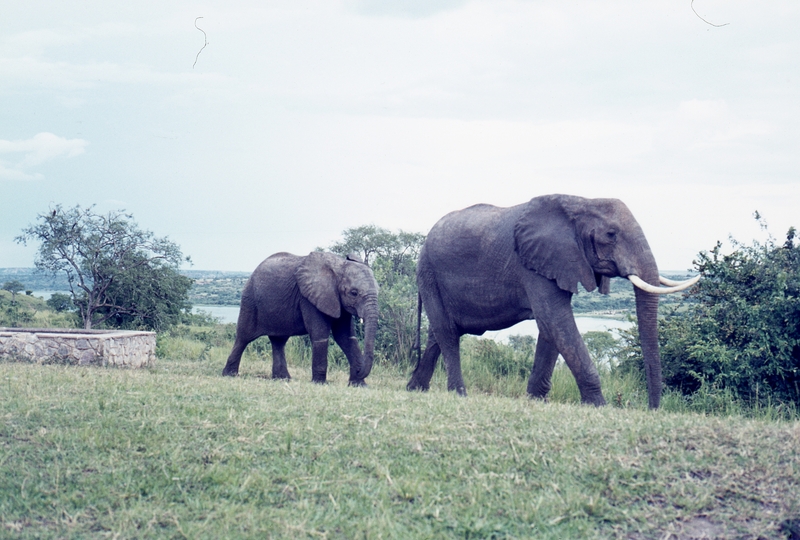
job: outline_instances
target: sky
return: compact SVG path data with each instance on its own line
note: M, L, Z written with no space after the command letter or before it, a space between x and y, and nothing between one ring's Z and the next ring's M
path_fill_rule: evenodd
M576 0L396 0L140 1L136 2L5 0L0 7L0 267L33 267L37 244L19 245L13 238L53 206L95 205L98 212L125 209L142 227L179 244L197 270L249 271L278 250L301 254L336 243L345 229L370 223L394 231L427 232L444 214L479 202L509 207L547 193L619 198L626 203L643 228L661 269L688 270L698 253L732 237L746 244L765 235L752 215L758 210L778 240L800 219L800 1L651 0L647 2Z

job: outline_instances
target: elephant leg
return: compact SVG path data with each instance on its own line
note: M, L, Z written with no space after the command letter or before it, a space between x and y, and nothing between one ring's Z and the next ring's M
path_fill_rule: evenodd
M272 355L273 359L272 372L272 379L291 379L287 366L285 355L285 344L287 343L288 337L275 337L271 336L269 337L272 347Z
M574 316L564 317L561 322L549 328L547 333L551 335L556 349L562 356L575 379L581 396L582 403L600 406L607 404L602 394L599 375L574 321Z
M425 391L429 390L430 382L434 372L436 364L441 352L441 350L432 331L429 331L426 348L415 369L407 386L407 390L412 391L416 390Z
M459 341L459 336L449 336L442 344L429 330L428 335L428 343L425 347L425 352L411 375L411 379L406 386L406 390L420 390L425 391L430 388L434 370L440 353L444 358L444 364L447 371L447 389L456 391L459 396L467 396L467 391L461 371L461 355L458 349Z
M328 362L328 342L331 331L331 323L329 318L323 314L314 306L304 298L301 301L301 311L304 325L312 343L312 382L321 383L326 383Z
M444 304L435 279L426 263L422 261L418 271L418 283L420 298L430 321L428 345L419 367L419 382L423 387L427 388L435 366L435 362L440 351L443 356L447 373L447 386L448 390L456 391L460 396L466 396L466 391L461 369L459 345L460 337L452 318ZM434 343L438 345L439 352L431 345L431 338L435 336Z
M328 350L328 337L324 339L312 340L312 382L323 384L326 383L328 363L328 358L327 354Z
M454 391L460 396L465 397L467 394L461 368L460 355L460 336L452 333L447 333L446 335L438 337L439 346L443 356L447 374L447 387L448 391Z
M222 376L236 376L238 373L241 357L247 345L256 338L246 339L237 332L237 334L234 345L225 365L222 372Z
M545 399L551 388L551 379L554 367L558 357L558 351L554 344L540 331L536 346L534 361L527 388L528 395L532 398Z
M335 342L339 345L348 360L350 367L350 371L349 386L367 386L363 378L359 378L363 365L363 356L359 347L358 340L354 334L353 322L350 318L349 320L340 321L332 326L332 331Z
M551 343L564 359L576 382L581 395L581 402L593 405L605 405L606 401L600 388L600 377L583 340L570 310L569 316L560 317L555 323L539 322L540 328L545 327L545 334L552 337ZM541 368L543 373L546 366L544 363ZM534 362L538 361L538 346L537 349L537 356ZM531 371L532 380L535 372ZM552 366L548 373L552 374ZM552 350L549 355L554 356Z
M599 375L577 327L571 305L572 294L558 288L555 282L536 277L537 281L531 281L525 285L532 305L536 307L536 319L542 335L549 343L547 358L554 362L555 353L551 350L554 348L560 353L575 378L583 403L599 406L606 404L601 389ZM537 353L530 381L541 381L546 373L549 390L549 377L553 369L543 361L541 368L535 365L539 359L539 349L537 345Z
M236 376L238 373L241 357L247 345L262 335L259 331L256 323L257 319L257 312L252 302L247 301L247 295L243 293L244 297L240 309L236 330L235 341L232 350L222 371L222 376Z

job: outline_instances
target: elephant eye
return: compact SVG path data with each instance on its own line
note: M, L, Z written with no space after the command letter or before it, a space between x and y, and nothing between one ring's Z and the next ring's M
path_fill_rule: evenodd
M617 232L613 230L606 232L606 237L609 242L613 242L616 241Z
M352 289L351 289L349 294L352 296L358 296L359 292L358 289L354 289L356 288Z

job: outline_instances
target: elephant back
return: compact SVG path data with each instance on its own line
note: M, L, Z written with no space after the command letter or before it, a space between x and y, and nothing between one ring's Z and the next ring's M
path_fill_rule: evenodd
M464 260L494 259L498 257L504 257L513 250L513 228L515 216L519 213L520 207L504 208L486 204L477 204L461 210L452 212L441 218L428 233L423 249L432 262L440 267L450 261L457 261L460 265Z
M249 290L252 300L260 304L266 302L271 303L283 299L287 299L297 292L297 286L294 277L297 269L303 261L303 257L285 252L280 252L270 256L260 263L249 279L244 291Z

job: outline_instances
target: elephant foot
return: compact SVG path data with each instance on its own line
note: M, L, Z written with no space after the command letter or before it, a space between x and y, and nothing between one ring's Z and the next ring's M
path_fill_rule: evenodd
M546 394L545 395L541 395L530 393L528 393L528 398L531 400L535 400L542 401L546 403L550 401L549 400Z
M226 376L233 377L238 376L238 370L229 369L225 368L222 372L222 376Z
M457 395L461 397L465 397L467 396L467 392L465 387L462 383L461 385L448 385L448 391L455 391Z
M364 379L359 379L355 380L350 380L348 384L349 386L356 387L360 387L367 388L368 386L365 381Z
M323 385L327 384L327 382L326 378L312 378L312 383Z
M421 383L413 379L407 384L407 391L418 391L425 392L429 390L429 386Z
M606 402L602 395L601 396L592 398L582 399L582 405L592 405L596 407L601 407L606 405Z
M283 374L274 374L273 372L272 379L291 380L291 376L287 373Z

